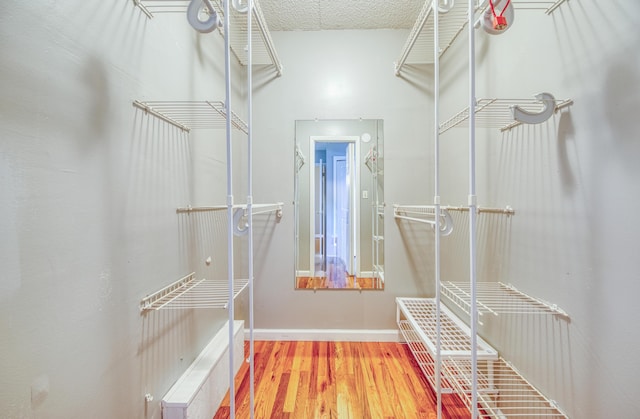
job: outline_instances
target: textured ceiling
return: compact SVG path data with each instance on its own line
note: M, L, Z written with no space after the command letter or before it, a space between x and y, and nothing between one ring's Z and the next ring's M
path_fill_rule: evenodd
M259 0L266 21L271 31L290 31L305 30L309 31L343 29L386 29L411 28L415 22L420 10L424 4L424 0Z

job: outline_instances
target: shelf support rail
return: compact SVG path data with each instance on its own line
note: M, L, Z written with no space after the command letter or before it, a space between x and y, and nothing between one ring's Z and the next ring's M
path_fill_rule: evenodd
M228 312L229 324L228 336L229 342L229 383L230 417L235 418L235 385L234 362L234 353L232 346L234 335L233 325L235 313L235 308L233 296L233 290L235 285L234 276L234 227L231 222L227 222L227 269L228 291L228 302L229 308ZM233 189L232 126L230 118L225 118L226 148L226 192L227 218L229 221L233 219L233 206L234 202ZM229 109L231 106L231 96L232 92L231 79L231 52L230 36L224 36L224 47L225 103ZM224 28L227 34L230 29L230 1L225 1L223 5L224 11Z
M250 12L247 15L247 117L248 121L247 144L247 155L248 159L247 170L247 204L242 215L247 218L246 227L248 235L248 269L249 279L248 283L249 291L249 347L250 391L250 419L254 419L255 391L255 360L254 337L254 276L253 215L271 211L269 210L254 212L253 208L253 128L252 124L253 112L253 69L252 65L253 55L252 26L252 15L255 15L256 22L260 22L259 7L256 7L255 0L248 0L247 5ZM235 233L242 234L244 230L239 225L242 217L237 217L237 224L234 216L234 229ZM279 220L282 216L282 208L278 205L276 215ZM282 74L278 67L278 75Z
M439 92L440 77L439 42L439 19L438 0L432 0L432 9L437 9L434 13L434 25L433 29L434 35L433 51L434 57L434 164L434 213L435 223L434 227L437 232L450 221L452 226L452 219L445 209L445 225L441 227L440 223L442 214L440 203L440 183L439 179L440 173L440 142L438 128L440 99ZM436 330L435 379L437 398L437 419L442 419L442 381L441 377L442 363L442 339L441 304L441 265L440 257L441 245L440 234L435 234L434 256L435 262L435 289L436 309Z
M469 280L471 291L470 323L471 333L471 376L472 380L471 399L471 419L477 419L479 414L478 403L478 355L477 351L478 331L478 316L476 290L477 272L476 261L477 257L476 240L477 233L476 228L477 207L476 182L475 121L476 92L475 31L473 24L475 17L475 0L468 0L468 11L469 75L469 110L468 114L469 122L468 138L469 148L469 193L468 197L469 217Z

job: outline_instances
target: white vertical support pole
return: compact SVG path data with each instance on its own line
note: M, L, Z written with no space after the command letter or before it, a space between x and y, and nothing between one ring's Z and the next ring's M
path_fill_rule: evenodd
M442 367L441 344L441 318L440 295L441 291L440 264L440 207L439 184L439 23L438 0L433 0L432 5L432 11L434 22L434 128L434 194L435 216L435 288L436 310L436 351L435 376L437 403L437 419L442 419L442 390L441 373Z
M254 278L253 253L253 218L252 205L253 201L252 190L252 166L253 162L252 149L253 140L252 135L252 30L253 0L248 0L247 23L247 91L248 99L247 119L248 133L247 137L248 147L248 193L247 202L248 224L248 259L249 293L249 334L250 348L249 352L250 374L250 418L254 419L254 401L255 397L254 378L255 373L254 368Z
M475 30L474 26L475 8L475 0L468 0L468 11L469 59L469 195L468 199L469 211L470 284L471 290L471 337L472 391L471 414L472 419L477 419L478 415L478 403L477 384L478 380L477 361L477 325L478 321L476 287L476 225L477 207L476 190L475 167L475 107L476 103L475 92Z
M229 297L228 306L229 336L229 383L230 405L230 418L235 418L235 386L233 342L234 302L233 227L233 218L232 157L232 145L231 138L232 134L231 113L231 78L230 55L230 35L229 0L224 2L224 33L225 55L225 81L226 133L227 185L227 217L228 237L227 241L228 249L228 287Z

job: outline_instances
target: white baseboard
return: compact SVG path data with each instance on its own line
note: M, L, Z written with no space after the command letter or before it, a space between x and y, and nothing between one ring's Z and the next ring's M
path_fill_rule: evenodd
M347 329L254 329L253 335L255 340L301 341L337 341L360 342L402 342L403 340L399 330L395 329L366 330L356 329L351 330ZM245 339L249 339L249 330L245 328Z

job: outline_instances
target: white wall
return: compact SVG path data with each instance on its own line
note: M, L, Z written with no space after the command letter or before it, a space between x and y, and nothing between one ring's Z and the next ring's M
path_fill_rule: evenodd
M215 254L213 267L206 268L203 262L206 250L220 249L218 232L225 222L214 218L188 221L176 214L176 206L225 203L225 160L223 135L193 131L191 136L133 107L132 100L224 100L222 38L216 33L201 37L189 27L183 15L167 14L149 20L129 1L107 2L65 1L29 2L5 1L0 21L0 200L0 348L0 416L4 418L160 418L159 400L227 317L225 311L182 311L139 314L139 300L193 270L206 277L226 272L226 255ZM234 89L240 114L244 107L243 88ZM150 392L156 399L146 406L143 397ZM236 75L245 71L234 64Z
M429 272L419 272L425 262L420 259L408 260L402 250L386 261L385 276L389 278L384 291L356 292L294 291L294 248L293 192L295 120L324 119L384 119L387 225L385 241L388 249L402 249L405 245L393 223L391 202L432 202L425 181L431 178L426 162L430 151L426 146L426 138L431 129L426 113L432 113L425 87L429 85L428 76L417 73L405 80L393 76L393 64L406 38L407 31L329 31L325 32L308 32L272 33L285 68L283 76L257 88L254 97L255 112L256 154L266 156L255 161L255 200L283 200L287 204L283 219L262 255L264 261L256 271L256 328L395 329L395 296L428 292ZM256 81L260 85L261 75L256 74Z

